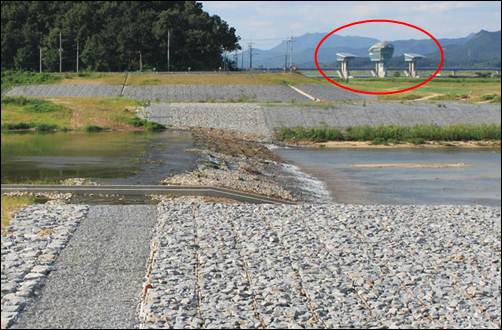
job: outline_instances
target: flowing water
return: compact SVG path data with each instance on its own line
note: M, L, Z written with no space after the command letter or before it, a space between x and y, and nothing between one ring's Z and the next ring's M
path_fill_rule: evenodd
M495 206L501 206L501 156L500 149L465 150L449 149L430 150L426 149L357 149L323 150L288 148L279 148L274 151L285 160L294 164L326 184L335 202L370 204L378 203L393 204L479 204ZM356 164L374 164L376 163L465 163L466 167L450 168L362 168L352 167Z
M67 178L88 178L100 183L117 184L158 184L161 179L173 174L194 168L196 156L186 150L193 146L191 133L182 131L169 130L161 133L129 132L79 133L75 132L69 133L62 132L46 134L26 133L1 133L1 183L51 183Z

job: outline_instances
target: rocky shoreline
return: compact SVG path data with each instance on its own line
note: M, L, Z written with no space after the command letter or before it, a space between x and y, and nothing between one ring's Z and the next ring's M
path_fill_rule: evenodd
M285 163L267 147L254 138L234 132L215 129L194 129L192 132L198 148L193 150L199 157L197 168L193 171L172 176L162 180L162 184L177 185L189 185L214 186L234 189L286 200L303 202L308 201L318 201L325 202L330 200L328 192L321 189L317 192L313 190L306 191L309 187L296 184L300 181L305 184L306 175L293 166ZM315 182L318 188L324 185L320 182ZM316 180L310 177L311 182Z

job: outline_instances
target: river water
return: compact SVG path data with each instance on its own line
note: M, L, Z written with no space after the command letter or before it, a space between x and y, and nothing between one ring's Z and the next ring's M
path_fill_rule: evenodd
M190 132L169 130L159 133L125 132L81 133L82 132L40 134L32 133L1 133L1 183L17 183L30 182L51 183L62 179L75 177L91 179L100 183L117 184L158 184L160 180L172 174L190 170L195 167L196 156L187 150L194 146Z
M365 204L383 203L388 204L478 204L494 206L501 206L501 156L500 149L469 150L449 149L343 149L329 150L289 148L279 148L274 151L285 160L294 164L307 173L323 182L326 186L335 202ZM465 163L467 167L455 168L354 168L353 164L373 164L376 163Z
M326 202L331 199L337 202L371 204L377 203L392 204L479 204L495 206L501 206L501 149L461 150L457 149L324 149L279 148L274 151L291 165L286 165L280 179L288 189L301 192L301 199L313 202ZM173 174L191 170L196 167L197 155L189 151L194 145L190 132L173 130L160 133L125 132L84 133L80 132L43 134L27 133L1 133L1 183L21 183L25 182L48 183L75 177L88 178L103 184L158 184L160 180ZM376 163L465 163L467 167L453 168L357 168L352 165Z

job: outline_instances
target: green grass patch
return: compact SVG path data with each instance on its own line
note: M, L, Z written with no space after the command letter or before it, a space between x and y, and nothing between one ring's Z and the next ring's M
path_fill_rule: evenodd
M390 125L382 126L360 126L352 127L342 130L336 128L325 126L314 128L305 128L301 127L291 128L282 128L276 134L277 139L283 141L311 141L316 142L339 141L370 141L375 144L390 143L408 142L416 144L422 144L428 141L475 141L496 140L500 141L501 133L501 126L493 124L491 125L454 125L448 126L426 125L419 125L410 127Z
M482 95L481 98L482 101L489 101L495 103L500 103L501 101L501 96L496 94L485 94L487 95Z
M83 129L87 132L92 133L97 132L101 132L105 130L106 129L102 127L97 125L88 125Z
M21 130L32 129L42 132L47 132L57 130L80 130L88 132L99 132L105 130L129 130L133 127L154 131L164 129L164 126L136 118L136 108L141 102L121 97L98 97L94 98L76 97L59 97L47 99L38 99L22 97L3 97L1 101L1 114L2 130Z
M17 123L6 123L1 125L1 129L4 130L25 130L33 128L34 126L33 124L24 122L21 122Z
M455 78L436 78L424 85L410 92L388 95L381 95L377 98L384 101L402 101L413 100L424 97L431 97L428 101L460 101L477 102L482 101L484 95L494 95L492 103L500 102L501 81L500 77L483 78ZM367 91L390 91L407 88L415 85L423 80L422 78L418 79L413 79L405 77L388 77L384 79L374 78L357 78L351 79L348 83L340 81L342 84L355 89Z
M42 124L44 123L35 125L35 130L38 132L51 132L55 131L59 129L59 126L54 124Z
M64 107L44 100L22 97L3 97L1 101L2 108L9 105L14 106L22 107L25 112L40 113L44 113L60 111L64 110Z
M1 102L1 114L2 130L19 130L34 129L41 132L46 132L70 127L72 111L64 106L50 101L23 97L2 97Z
M9 225L11 218L14 212L18 210L22 207L31 204L35 202L34 198L29 196L1 196L1 225L2 233L5 228Z
M130 73L127 82L128 85L154 85L177 84L182 84L195 85L199 84L220 85L267 85L296 84L311 83L316 84L321 82L321 80L307 77L299 73L276 73L246 72L236 72L232 73L224 72L209 72L205 73L178 73L166 74L144 73Z
M127 121L128 124L133 126L136 127L142 127L147 130L153 131L157 131L167 129L164 125L136 117L129 119Z
M12 87L18 85L43 84L54 83L62 78L52 74L46 73L41 73L21 71L1 70L1 92L2 94L7 90Z

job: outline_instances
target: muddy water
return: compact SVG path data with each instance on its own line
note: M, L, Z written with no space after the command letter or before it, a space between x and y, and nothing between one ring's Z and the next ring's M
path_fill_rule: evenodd
M276 150L277 154L287 161L299 166L302 170L324 182L330 191L335 202L369 204L375 203L396 204L479 204L495 206L501 206L501 150L428 150L416 149L394 150L358 149L324 150L281 148ZM465 163L469 166L458 168L354 168L352 164L373 164L376 163Z
M101 183L126 184L157 184L163 178L171 174L192 169L195 165L196 156L186 150L194 146L190 132L168 130L161 133L125 132L81 133L63 133L41 134L27 133L23 134L15 133L1 133L1 183L24 183L29 182L48 183L55 182L62 179L75 177L88 178Z

